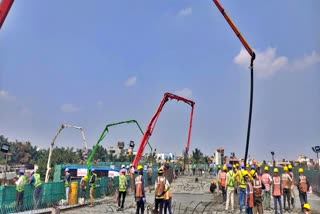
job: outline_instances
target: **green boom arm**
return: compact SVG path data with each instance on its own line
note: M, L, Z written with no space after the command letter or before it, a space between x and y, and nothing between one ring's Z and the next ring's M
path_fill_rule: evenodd
M109 127L126 123L136 123L143 136L144 133L139 124L136 120L129 120L127 121L123 121L115 123L107 124L98 141L94 147L93 150L88 158L87 162L88 168L88 174L91 166L92 166L92 162L91 161L101 141L105 138L106 134L106 132L109 132ZM151 155L153 150L149 142L148 143L148 144L151 150Z

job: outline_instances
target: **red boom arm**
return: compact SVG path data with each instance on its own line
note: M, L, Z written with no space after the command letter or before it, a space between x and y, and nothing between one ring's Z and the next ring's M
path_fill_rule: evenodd
M0 30L2 26L9 11L14 1L15 0L2 0L2 1L0 0Z
M148 124L147 129L144 133L143 137L142 138L136 155L133 162L133 166L136 168L137 165L140 160L141 157L148 140L150 137L156 124L157 120L164 105L169 99L175 99L179 101L181 100L182 101L188 104L192 107L190 115L190 120L189 127L187 144L186 148L186 152L188 152L190 144L192 125L193 114L195 102L179 96L169 93L165 93L162 100L155 113Z

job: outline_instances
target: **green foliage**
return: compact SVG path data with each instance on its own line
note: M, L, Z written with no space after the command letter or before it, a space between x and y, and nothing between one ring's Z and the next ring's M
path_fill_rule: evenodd
M194 152L193 150L192 153L192 158L195 163L199 163L202 158L203 158L203 153L199 150L201 149L195 148Z

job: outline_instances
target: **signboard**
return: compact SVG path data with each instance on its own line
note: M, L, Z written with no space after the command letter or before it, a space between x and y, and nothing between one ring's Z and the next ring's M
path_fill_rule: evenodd
M87 169L83 168L79 168L81 169L77 169L77 175L78 177L83 176L87 174Z

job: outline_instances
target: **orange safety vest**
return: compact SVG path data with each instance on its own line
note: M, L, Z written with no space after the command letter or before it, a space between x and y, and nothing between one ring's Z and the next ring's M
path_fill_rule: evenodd
M253 187L251 181L248 181L247 183L246 194L246 198L247 206L251 208L253 208L254 204L253 199L254 198L253 195Z
M282 177L282 182L283 188L288 189L290 188L291 184L291 182L289 178L290 175L285 173L283 175L282 173L281 179Z
M170 188L165 194L164 196L164 200L169 200L172 196Z
M143 197L143 195L142 188L143 190L142 181L142 175L140 175L136 177L135 180L135 197L141 197L139 198Z
M262 195L262 181L258 178L257 178L253 180L254 186L253 184L254 191L254 195L257 197L261 197Z
M158 177L157 180L156 193L156 197L159 198L164 198L164 195L163 194L165 190L166 178L162 176L160 177Z
M281 180L279 176L275 177L273 177L273 196L281 196Z
M303 192L307 192L307 181L306 176L302 175L300 176L299 177L299 182L298 186L300 191Z
M270 187L271 183L270 176L268 173L264 173L262 176L262 181L265 186L265 190L268 191L270 191Z
M220 185L223 187L227 186L226 185L226 172L221 172L220 175Z

